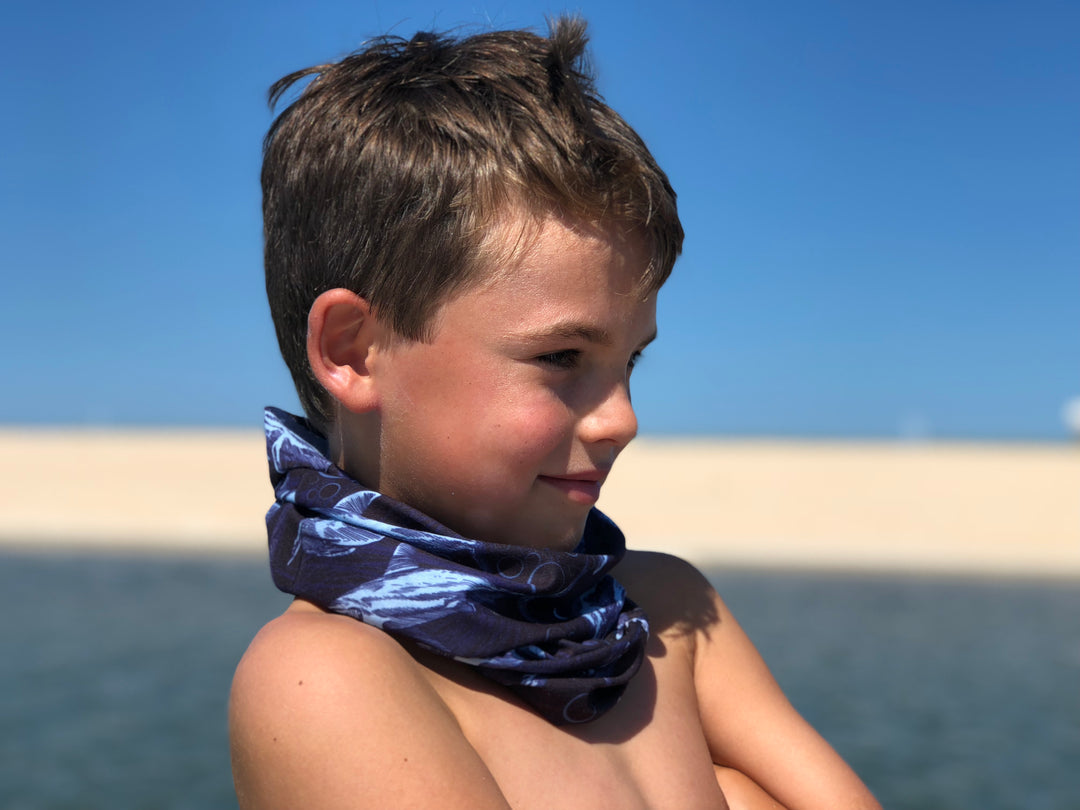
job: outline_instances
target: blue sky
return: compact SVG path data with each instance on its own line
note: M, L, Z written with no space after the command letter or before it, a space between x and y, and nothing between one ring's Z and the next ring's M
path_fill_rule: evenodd
M0 129L0 238L4 247L0 326L0 423L259 425L263 404L295 405L288 376L278 358L262 290L258 176L261 138L272 119L264 101L267 86L286 72L343 55L374 34L453 28L543 27L545 14L579 9L589 21L601 92L641 133L673 180L688 235L684 255L660 297L660 337L635 373L635 397L644 433L801 436L1063 439L1062 406L1080 386L1080 3L988 0L891 3L744 0L703 3L584 2L571 7L524 2L222 2L20 4L6 11L0 53L5 80L5 123Z

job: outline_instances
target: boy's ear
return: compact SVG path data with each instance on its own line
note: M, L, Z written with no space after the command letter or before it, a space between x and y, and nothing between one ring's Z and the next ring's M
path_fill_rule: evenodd
M322 293L313 303L308 315L307 348L308 360L316 378L332 397L348 410L357 413L373 410L377 404L369 363L379 330L368 301L347 289L335 288Z

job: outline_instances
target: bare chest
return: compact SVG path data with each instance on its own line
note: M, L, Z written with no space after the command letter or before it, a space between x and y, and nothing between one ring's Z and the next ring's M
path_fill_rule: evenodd
M726 807L718 786L699 720L689 660L655 640L649 656L615 708L597 720L582 725L554 726L533 713L505 691L480 677L444 668L431 673L432 684L453 712L472 746L484 761L514 810L587 808L593 810L719 810Z

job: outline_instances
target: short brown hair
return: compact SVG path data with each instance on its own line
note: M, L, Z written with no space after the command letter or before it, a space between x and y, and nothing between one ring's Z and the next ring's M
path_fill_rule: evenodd
M266 287L280 348L308 416L322 428L332 423L332 402L311 371L306 352L307 315L317 295L340 286L365 298L379 318L404 339L423 340L437 307L483 272L483 240L501 214L515 208L539 216L553 214L588 223L610 223L642 234L652 251L642 284L651 292L663 285L680 251L683 235L672 188L640 137L600 98L583 63L587 39L583 20L563 17L551 22L547 39L527 31L486 32L460 39L420 32L410 40L383 36L338 62L297 71L279 80L270 90L271 107L300 78L316 76L274 122L265 139L262 173Z

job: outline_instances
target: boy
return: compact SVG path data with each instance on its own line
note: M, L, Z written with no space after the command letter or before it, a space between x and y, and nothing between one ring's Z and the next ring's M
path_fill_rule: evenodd
M585 45L584 23L562 18L546 39L524 32L492 32L457 41L421 33L408 42L384 39L338 63L298 72L274 85L272 101L302 76L316 76L267 135L263 175L267 287L278 339L309 419L267 410L267 435L276 501L267 517L274 580L297 600L258 634L238 667L229 704L234 774L241 808L594 808L878 807L858 778L787 703L754 649L701 574L665 554L625 553L622 534L592 506L616 457L637 432L628 387L633 363L656 334L655 296L671 269L683 241L673 191L641 140L597 95L578 67Z

